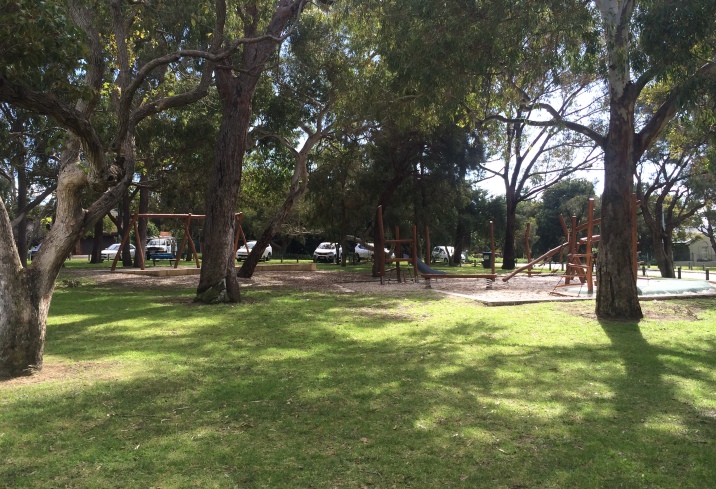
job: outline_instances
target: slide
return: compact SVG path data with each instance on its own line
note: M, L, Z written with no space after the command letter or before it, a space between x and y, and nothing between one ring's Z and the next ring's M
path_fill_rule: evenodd
M443 271L433 269L426 264L420 259L418 257L417 262L417 267L418 271L422 274L445 274L445 272Z
M517 274L526 269L538 263L551 257L563 249L569 246L570 242L566 242L561 245L549 251L538 258L533 260L527 264L516 269L514 271L502 278L503 281L506 282Z

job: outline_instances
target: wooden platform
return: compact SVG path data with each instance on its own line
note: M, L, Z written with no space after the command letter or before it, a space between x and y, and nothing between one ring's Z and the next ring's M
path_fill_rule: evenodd
M129 274L164 277L162 276L175 276L196 275L200 274L200 269L195 267L180 267L175 269L174 267L163 267L159 266L148 268L144 270L129 268L117 268L114 272ZM275 263L277 264L261 264L256 267L255 273L280 271L289 272L295 272L316 271L316 263L309 263L287 264ZM237 265L236 272L240 269Z
M421 274L422 277L427 279L450 278L466 279L469 278L479 279L481 278L490 279L494 281L498 275L495 274L446 274Z
M167 267L158 266L156 267L146 268L145 270L130 268L118 268L112 273L119 273L137 275L161 277L168 276L175 276L198 275L200 274L200 269L195 267L182 267L176 268L167 266Z
M288 271L292 272L299 271L316 271L316 263L268 263L264 264L259 264L256 268L255 272L268 271Z

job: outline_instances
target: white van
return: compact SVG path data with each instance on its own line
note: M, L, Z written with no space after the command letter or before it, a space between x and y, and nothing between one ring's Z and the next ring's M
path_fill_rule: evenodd
M176 238L171 237L157 237L149 239L146 249L147 259L167 259L176 257L178 247Z
M453 246L435 246L431 253L431 258L433 262L442 262L446 264L449 262L450 257L452 257L455 251ZM468 252L463 250L462 261L463 263L468 261Z

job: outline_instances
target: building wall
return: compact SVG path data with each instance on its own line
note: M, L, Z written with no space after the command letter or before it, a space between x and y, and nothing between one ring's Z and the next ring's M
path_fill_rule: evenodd
M699 267L703 265L708 267L712 266L716 266L716 254L710 244L709 240L702 235L698 235L691 240L688 244L688 249L689 259L676 261L674 262L675 266L686 266L690 265Z

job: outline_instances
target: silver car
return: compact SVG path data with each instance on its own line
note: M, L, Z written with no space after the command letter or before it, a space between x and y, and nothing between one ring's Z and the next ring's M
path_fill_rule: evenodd
M452 257L454 254L454 247L450 246L435 246L432 251L431 254L432 261L435 263L440 262L447 264L449 261L449 257ZM468 252L463 250L463 254L460 260L464 263L468 261Z
M249 254L253 249L257 242L256 240L247 241L246 245L241 246L237 249L236 256L237 261L246 260ZM268 245L262 254L260 260L269 261L272 256L272 249L271 245Z
M370 249L364 247L362 244L358 243L355 247L355 255L356 261L359 261L372 258L374 254L374 251ZM371 243L366 243L370 246L374 245Z
M323 261L328 262L332 262L336 260L336 254L339 260L342 252L342 247L337 248L336 243L324 242L319 244L319 245L314 252L313 257L313 262Z
M355 248L355 254L357 263L358 262L365 259L372 259L374 256L374 250L369 249L363 246L362 244L358 243ZM390 253L390 249L384 249L386 256ZM374 243L365 243L369 246L374 247Z
M100 252L102 260L114 260L115 257L120 250L120 243L115 243ZM135 246L130 243L130 255L133 260L135 256Z

